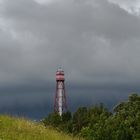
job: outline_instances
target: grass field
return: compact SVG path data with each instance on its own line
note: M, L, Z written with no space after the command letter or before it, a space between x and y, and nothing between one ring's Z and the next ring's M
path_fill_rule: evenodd
M74 138L62 133L58 132L57 131L50 128L49 130L47 127L47 129L41 124L24 119L20 118L16 118L7 116L0 116L0 140L80 140L75 138Z

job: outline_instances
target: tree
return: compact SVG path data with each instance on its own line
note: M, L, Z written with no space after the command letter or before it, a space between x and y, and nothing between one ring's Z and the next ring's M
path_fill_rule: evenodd
M72 117L72 115L69 111L62 114L62 117L59 116L59 114L53 113L49 114L47 118L45 119L44 120L44 124L47 125L51 125L59 128L59 130L76 135L80 135L80 136L84 137L85 140L140 140L140 96L137 96L139 95L135 93L130 95L128 101L122 102L115 106L114 108L114 112L110 112L105 108L103 104L97 105L89 108L85 107L79 107L76 112L75 111Z
M59 114L57 113L50 113L47 118L44 119L43 122L45 126L50 125L55 126L53 127L58 127L61 123L61 118Z
M73 132L76 134L78 134L82 128L83 127L87 126L88 124L88 120L89 122L88 117L88 112L87 114L88 111L86 107L81 107L77 109L77 110L73 115Z
M63 122L67 122L71 120L72 118L71 112L69 111L65 112L62 114L62 120Z

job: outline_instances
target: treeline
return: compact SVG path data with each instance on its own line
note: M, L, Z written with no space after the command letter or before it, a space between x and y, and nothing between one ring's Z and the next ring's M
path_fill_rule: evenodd
M61 118L58 114L54 113L49 114L48 117L43 120L43 122L46 127L48 126L52 126L56 128L61 131L75 135L85 138L85 140L140 140L140 96L137 95L139 94L132 94L131 96L130 94L128 101L122 102L117 105L113 108L113 112L111 112L102 104L87 108L88 107L82 107L78 108L76 112L73 113L69 112L63 113L62 117Z

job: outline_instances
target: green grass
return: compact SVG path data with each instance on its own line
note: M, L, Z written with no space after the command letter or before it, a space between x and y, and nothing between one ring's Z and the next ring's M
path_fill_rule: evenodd
M21 118L17 118L6 116L0 116L0 140L79 140L75 138L74 138L63 133L57 132L58 131L51 129L53 128L46 128L41 124L34 122Z

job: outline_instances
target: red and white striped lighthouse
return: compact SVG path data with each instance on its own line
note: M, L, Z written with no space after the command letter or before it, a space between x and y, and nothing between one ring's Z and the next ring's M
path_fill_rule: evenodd
M60 68L56 71L56 92L54 102L54 111L59 113L60 117L61 116L63 112L67 110L67 106L66 95L65 85L64 81L65 81L64 75L64 71Z

